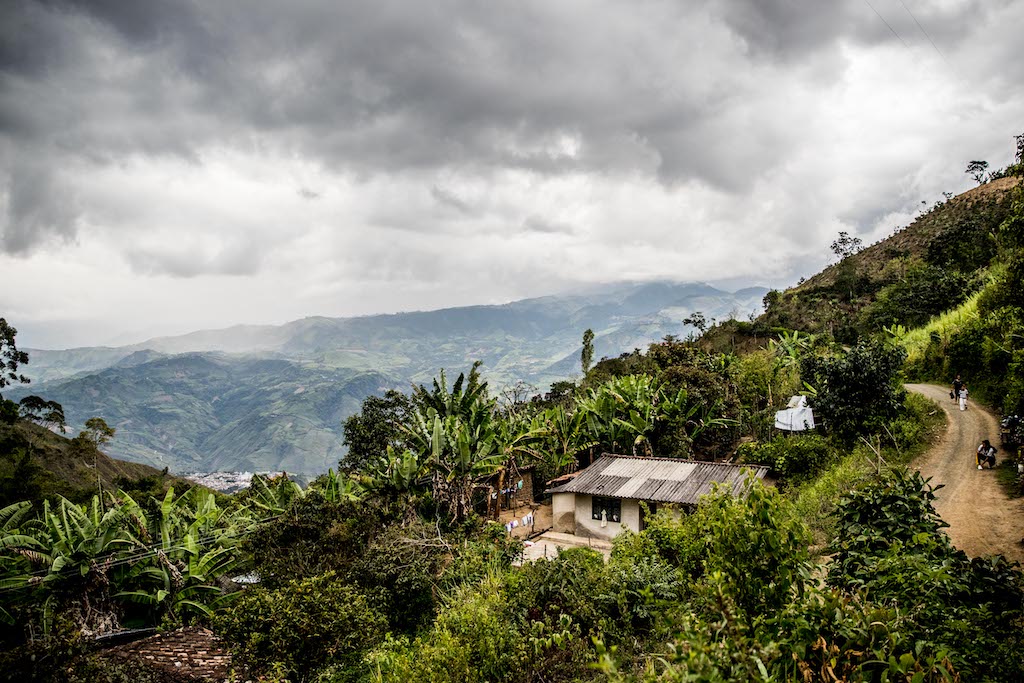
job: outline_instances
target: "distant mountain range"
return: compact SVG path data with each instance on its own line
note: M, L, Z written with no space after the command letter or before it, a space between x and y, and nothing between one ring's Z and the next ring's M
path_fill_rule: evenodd
M694 331L681 320L698 310L708 318L743 318L760 311L767 288L756 287L729 293L700 283L655 282L608 285L569 295L529 299L506 304L348 318L311 317L276 326L241 326L159 338L124 347L94 347L63 350L28 349L31 361L25 369L34 383L6 394L15 400L31 392L62 403L70 424L77 429L91 416L101 416L119 431L108 449L111 455L181 472L196 470L285 470L306 473L324 472L343 455L341 424L367 396L391 388L408 389L411 383L429 382L444 367L453 376L481 359L485 377L496 387L524 381L542 391L553 381L578 374L582 333L593 328L596 359L642 347L669 334L684 337Z

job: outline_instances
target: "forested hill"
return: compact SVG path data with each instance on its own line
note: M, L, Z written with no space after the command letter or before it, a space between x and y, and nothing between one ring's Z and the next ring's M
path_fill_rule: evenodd
M119 489L126 491L159 496L170 486L175 486L179 493L194 485L147 465L110 458L87 441L67 438L44 427L25 420L19 420L11 424L0 421L0 507L24 500L39 500L60 495L77 502L89 501L97 492L99 487L109 492Z
M933 316L955 307L984 285L989 275L987 268L997 256L999 248L995 235L1012 210L1014 190L1024 182L1018 174L990 181L950 199L936 204L912 223L882 241L850 254L811 278L783 292L772 292L767 296L768 310L756 323L763 328L785 328L814 333L826 331L834 335L837 340L849 342L864 334L870 334L884 326L901 325L909 328L924 324Z
M173 472L206 471L263 471L322 472L335 465L342 454L341 422L358 409L364 397L398 386L397 380L375 373L274 359L240 358L214 353L191 353L157 358L140 364L119 365L63 381L31 385L29 389L63 405L68 424L77 428L92 416L101 416L118 431L106 449L113 456L166 468ZM8 392L13 399L28 393L29 388Z
M63 404L70 427L77 429L91 416L102 416L118 433L108 447L112 455L181 472L192 470L234 470L324 472L343 455L341 425L368 395L430 381L442 367L458 372L481 360L483 374L495 387L523 380L543 391L550 383L578 372L583 330L594 329L595 358L645 346L670 334L684 336L694 330L681 321L696 310L710 317L746 316L760 309L766 288L749 288L732 294L701 283L656 283L606 285L582 293L525 300L497 306L478 306L354 318L308 318L277 326L243 326L151 340L134 346L53 351L29 349L31 361L23 370L34 382L9 393L16 400L31 392Z

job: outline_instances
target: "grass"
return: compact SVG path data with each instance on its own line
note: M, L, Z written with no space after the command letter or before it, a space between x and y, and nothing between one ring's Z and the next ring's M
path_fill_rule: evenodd
M997 469L996 476L998 481L1006 493L1011 498L1017 498L1024 497L1024 478L1018 473L1016 461L1011 457L1002 460Z
M983 291L983 288L970 297L960 306L935 317L926 325L909 331L902 339L902 343L908 354L907 362L912 362L923 357L925 351L930 343L932 333L938 333L942 339L947 340L957 331L966 324L978 319L978 302Z
M959 306L934 317L925 325L911 330L901 337L901 342L908 354L907 362L912 363L923 358L925 352L931 341L932 334L936 332L943 341L947 341L965 325L979 318L978 303L984 291L997 280L1004 269L1002 265L994 264L989 268L987 283Z

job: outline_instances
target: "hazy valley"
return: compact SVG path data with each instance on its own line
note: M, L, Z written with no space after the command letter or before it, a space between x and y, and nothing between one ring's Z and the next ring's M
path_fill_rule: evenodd
M595 357L614 356L671 335L685 337L695 330L682 321L697 310L710 319L747 318L761 309L765 288L750 288L731 293L704 284L657 282L601 286L585 293L524 300L503 305L479 306L353 318L308 318L277 326L241 326L155 339L125 347L97 347L54 351L30 348L31 362L25 369L33 383L10 392L12 399L37 393L63 404L69 424L78 429L88 417L103 416L118 432L107 448L112 456L182 472L226 470L324 472L344 454L340 425L366 397L392 388L407 391L412 383L429 382L443 367L457 374L480 359L484 376L496 388L522 381L542 392L552 383L578 374L582 331L593 328Z

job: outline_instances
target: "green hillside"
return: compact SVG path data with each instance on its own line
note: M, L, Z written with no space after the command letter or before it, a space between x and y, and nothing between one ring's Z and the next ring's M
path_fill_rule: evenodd
M60 495L73 500L84 501L96 494L98 485L108 492L119 488L130 490L144 489L148 493L158 494L162 489L174 485L180 490L192 486L186 482L148 465L121 460L78 448L72 440L30 422L20 420L13 424L0 423L0 507L21 500L39 500Z
M62 404L69 424L76 431L92 416L101 416L118 431L116 437L106 448L113 456L179 472L224 470L322 472L335 465L343 454L341 422L357 409L365 397L396 386L396 381L380 374L294 361L193 353L162 357L146 362L122 364L70 379L30 386L7 392L9 398L16 400L28 393L37 393Z
M595 330L595 356L616 355L623 349L641 348L669 334L683 336L693 331L682 320L696 309L713 318L758 310L766 289L756 287L731 294L703 284L657 282L601 286L581 294L525 300L498 306L479 306L344 319L313 317L278 326L245 326L198 332L116 349L28 350L32 361L23 368L34 383L9 392L15 400L33 392L63 404L69 424L77 430L87 418L100 415L119 431L109 448L112 455L180 472L226 470L324 472L344 455L341 426L367 396L393 388L408 391L411 384L429 382L441 368L464 368L479 360L484 374L496 387L524 380L541 391L551 383L578 374L581 337L585 328Z
M760 309L764 288L751 288L734 293L697 283L652 282L605 285L583 293L524 300L502 305L476 306L351 318L310 317L278 326L244 326L159 338L120 348L87 348L63 350L28 349L33 361L25 370L34 381L47 381L94 372L130 359L131 354L142 351L170 354L218 352L311 361L327 366L381 372L405 381L428 382L441 367L462 367L482 359L486 376L497 385L524 380L542 387L565 376L559 361L570 355L578 355L583 329L594 329L597 355L616 354L623 348L645 345L668 334L684 336L694 330L681 321L690 313L701 310L709 317L725 318L737 310L742 316Z
M1013 191L1023 182L1018 175L994 180L934 206L908 226L893 235L846 258L801 283L782 292L768 294L768 309L758 322L765 327L780 327L814 333L827 332L844 341L850 341L888 325L901 324L910 327L926 323L931 317L957 305L984 284L987 269L998 254L996 235L1011 211Z

